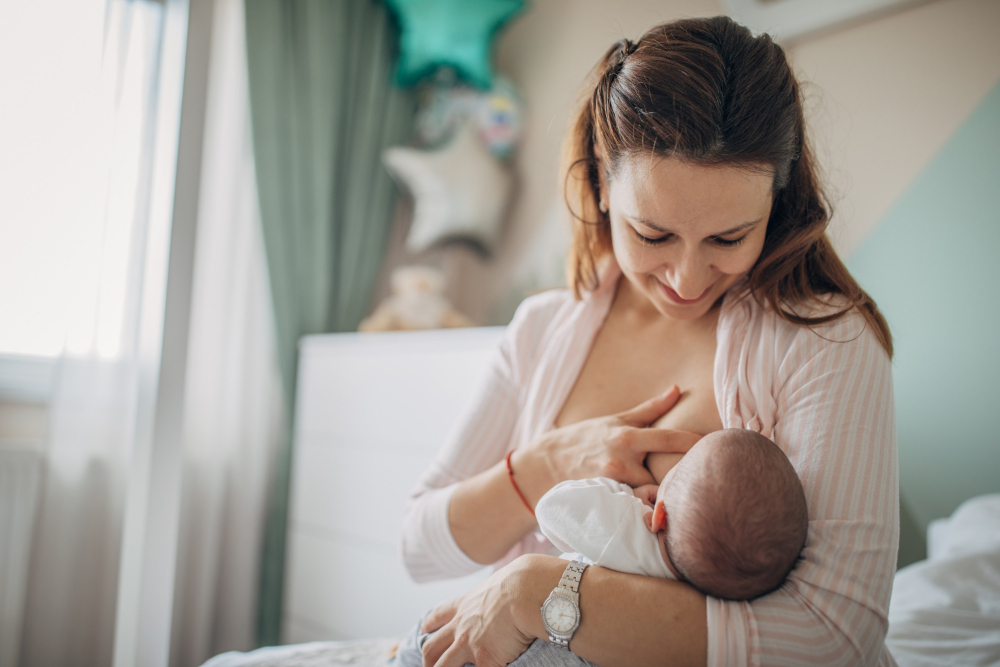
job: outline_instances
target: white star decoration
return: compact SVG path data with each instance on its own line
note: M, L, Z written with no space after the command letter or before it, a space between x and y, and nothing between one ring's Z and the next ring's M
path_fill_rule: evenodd
M490 252L496 240L512 184L511 176L505 167L494 158L478 138L475 128L468 123L462 123L449 143L441 149L432 151L400 147L388 148L383 155L383 163L394 178L410 191L415 202L413 220L405 244L411 252L420 252L445 239L462 238L474 241Z

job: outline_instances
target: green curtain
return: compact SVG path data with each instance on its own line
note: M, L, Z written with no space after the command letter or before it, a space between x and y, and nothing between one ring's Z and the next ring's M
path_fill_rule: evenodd
M398 40L397 30L385 6L375 0L246 0L246 25L252 125L260 208L277 330L280 363L290 423L295 385L297 340L311 333L354 330L368 309L388 237L395 204L395 188L379 161L383 148L408 141L415 111L412 96L391 84ZM292 437L290 427L276 467L262 562L258 639L262 646L279 642Z

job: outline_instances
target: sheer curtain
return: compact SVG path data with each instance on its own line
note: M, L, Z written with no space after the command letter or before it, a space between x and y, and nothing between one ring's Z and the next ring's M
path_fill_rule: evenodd
M81 245L69 335L58 363L43 491L32 549L21 660L23 666L112 665L125 507L138 502L127 496L137 425L144 421L140 328L149 319L148 282L151 258L166 254L149 233L156 184L157 110L165 10L163 3L138 0L99 0L98 34L103 23L104 39L93 54L98 103L93 170L85 174L92 197L78 206ZM285 431L282 382L277 360L273 316L259 218L250 132L242 0L194 0L211 6L213 16L189 321L184 389L179 540L173 600L170 665L197 665L221 650L254 648L264 518L276 447Z
M266 502L276 448L284 433L282 381L277 359L273 317L259 215L249 113L243 0L215 0L193 288L185 409L182 514L172 638L171 666L198 665L221 651L256 647L256 618Z
M95 35L94 48L71 54L85 62L78 96L66 101L75 119L88 119L81 131L92 132L92 168L51 190L53 198L78 198L64 203L74 219L78 241L66 303L72 306L64 352L58 360L41 501L33 543L20 663L26 667L79 664L111 665L126 470L135 424L140 376L137 341L148 212L148 195L160 40L164 8L156 3L114 1L88 4L89 14L80 16L80 32Z

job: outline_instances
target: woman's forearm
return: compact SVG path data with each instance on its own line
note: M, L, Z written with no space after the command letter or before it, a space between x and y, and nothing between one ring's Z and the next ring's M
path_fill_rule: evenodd
M452 535L458 545L469 558L484 565L493 563L500 559L522 538L537 525L534 517L517 494L509 478L505 462L501 461L485 471L460 483L452 494L448 509L448 520ZM532 506L551 485L543 489L545 482L536 475L526 460L518 456L521 452L515 452L512 463L518 485Z
M689 586L680 582L628 574L593 566L585 571L580 587L581 623L569 645L574 654L605 667L629 667L650 665L701 666L707 662L707 626L705 597ZM520 569L518 607L515 613L519 629L530 636L547 639L540 611L541 605L558 583L567 562L555 557L532 555L522 557L523 565Z

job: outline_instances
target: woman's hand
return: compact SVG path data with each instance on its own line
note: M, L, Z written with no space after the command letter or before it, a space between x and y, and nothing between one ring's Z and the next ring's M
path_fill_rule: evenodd
M646 401L633 409L613 415L586 420L547 432L526 448L515 451L511 461L519 486L532 505L553 486L564 480L607 477L634 487L656 483L654 477L644 465L647 455L652 452L669 452L684 454L698 438L687 432L648 427L672 408L680 397L680 389L675 384L665 393Z
M521 561L515 561L496 572L486 581L464 596L438 606L425 619L420 632L435 632L425 642L422 650L424 667L461 667L467 663L474 663L478 667L503 667L513 661L525 651L534 639L521 631L514 621L513 610L518 599L519 581L523 569Z

